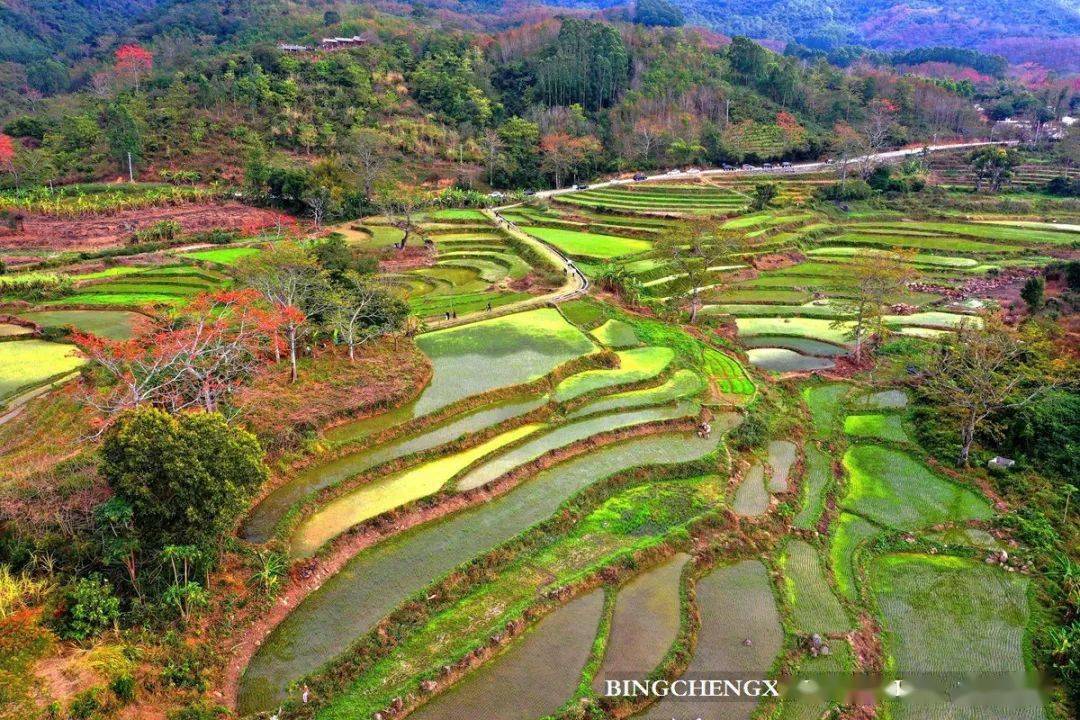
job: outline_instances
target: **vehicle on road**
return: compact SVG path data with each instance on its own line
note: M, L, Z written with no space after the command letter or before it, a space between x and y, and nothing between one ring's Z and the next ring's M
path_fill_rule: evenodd
M647 176L643 173L638 172L633 175L633 180L638 182L646 180Z
M576 183L575 188L579 190L584 190L589 188L589 185L586 183Z

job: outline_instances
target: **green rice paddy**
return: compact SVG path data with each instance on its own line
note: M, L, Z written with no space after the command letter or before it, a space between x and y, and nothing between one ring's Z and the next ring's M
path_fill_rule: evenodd
M84 310L55 310L51 311L39 311L23 313L19 316L47 328L71 327L79 331L110 339L127 339L133 336L138 323L145 320L145 316L134 312L101 310L88 311Z
M611 319L589 333L598 341L607 348L619 349L637 346L640 342L631 325L619 320Z
M797 631L805 634L816 633L822 634L845 632L851 628L851 623L829 585L818 551L812 546L802 540L794 539L788 542L781 564L785 580L785 594L792 611L792 621Z
M832 480L832 469L829 455L824 452L812 443L808 442L804 447L806 462L800 509L793 521L796 527L804 529L811 529L816 526L825 508L826 493Z
M71 345L49 342L37 339L27 339L0 343L0 405L20 391L33 388L72 372L85 364L86 359Z
M930 680L917 686L915 692L891 702L895 715L901 718L961 717L990 720L1000 718L1045 718L1039 692L1026 676L1027 628L1030 616L1029 579L976 561L954 557L911 554L893 554L876 558L871 565L871 582L883 625L883 643L889 667L900 677L918 676ZM995 677L993 686L974 689L966 693L954 685L957 673L970 677Z
M254 247L236 247L234 248L225 248L194 251L182 254L181 257L222 265L232 265L244 258L258 254L262 250Z
M525 383L542 377L558 366L576 357L596 351L597 347L555 309L544 308L419 335L415 342L431 359L435 369L433 380L417 402L413 412L417 415L426 414L463 398L490 390Z
M534 226L522 227L523 230L545 242L549 243L568 255L590 258L607 259L616 258L651 250L652 244L644 240L608 235Z
M383 513L436 492L454 476L467 466L509 444L541 430L545 426L538 424L527 424L507 431L477 446L420 465L405 471L372 481L345 495L324 505L298 527L290 542L290 552L293 557L304 557L312 555L324 544L352 526Z
M874 445L854 445L844 454L843 463L848 475L848 493L842 501L842 506L884 526L900 529L912 529L949 521L956 522L967 520L988 519L991 515L990 505L974 492L939 477L922 464L906 453Z
M617 352L619 367L612 369L589 370L567 378L555 388L554 397L558 402L564 402L588 393L610 387L644 381L656 377L667 368L676 355L672 349L665 347L643 347Z
M850 415L845 418L844 425L844 432L850 436L862 439L875 439L898 443L908 443L910 439L903 427L902 418L897 415L887 415L867 414L865 415Z
M592 414L661 404L692 397L703 391L706 385L703 379L692 370L682 369L675 372L667 381L655 386L606 396L593 401L570 413L567 417L573 419Z

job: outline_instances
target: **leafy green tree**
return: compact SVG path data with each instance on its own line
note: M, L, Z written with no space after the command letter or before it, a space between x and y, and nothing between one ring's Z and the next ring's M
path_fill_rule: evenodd
M219 413L181 413L172 415L152 407L143 406L123 413L106 433L100 450L102 474L117 497L130 506L133 533L145 552L154 552L170 545L193 545L211 552L218 549L251 496L267 477L262 450L255 436L243 429L229 425Z
M589 110L597 110L612 105L630 84L630 53L618 31L608 24L575 18L568 18L563 21L552 53L538 62L537 69L538 91L549 106L567 106L577 103Z
M921 392L958 425L961 440L957 463L966 468L977 432L988 417L1006 410L1017 411L1034 403L1061 383L1056 367L1051 363L1047 339L1032 332L1027 338L1016 335L998 320L987 316L982 327L964 323L956 331L943 338L937 352L928 353Z
M475 83L474 68L479 61L477 54L470 50L462 55L440 53L421 61L408 77L409 85L416 100L424 107L439 113L451 121L459 124L466 123L481 127L487 125L492 115L491 101Z
M775 183L759 183L755 185L754 192L751 203L751 209L757 211L764 210L772 201L777 195L778 190Z
M1015 168L1019 163L1019 157L1015 150L996 146L987 146L974 151L969 157L969 161L975 173L975 192L980 192L983 183L988 183L991 192L997 192L1003 184L1011 178Z

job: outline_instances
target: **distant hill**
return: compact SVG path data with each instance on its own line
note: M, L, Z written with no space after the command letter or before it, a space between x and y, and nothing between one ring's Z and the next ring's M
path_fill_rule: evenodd
M669 0L683 10L688 23L704 25L728 34L797 42L810 48L826 50L846 45L861 45L883 50L946 45L974 48L1001 53L1016 63L1032 60L1055 65L1060 69L1079 70L1075 43L1080 36L1080 3L1075 0L863 0ZM548 0L554 4L575 7L608 7L615 3L604 0Z

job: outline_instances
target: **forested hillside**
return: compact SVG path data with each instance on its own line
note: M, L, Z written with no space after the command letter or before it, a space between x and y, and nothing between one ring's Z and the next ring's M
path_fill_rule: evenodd
M603 173L677 165L758 162L819 156L845 133L853 138L872 125L880 128L869 145L899 145L939 137L972 136L982 132L973 85L904 75L889 65L839 68L818 59L778 55L742 37L731 39L694 28L672 28L553 15L501 31L456 30L449 18L418 11L404 18L365 7L312 10L276 3L246 10L251 20L184 35L171 17L203 5L186 3L154 9L153 16L112 41L71 69L49 59L16 65L7 84L2 130L14 139L12 157L0 181L7 187L119 178L197 183L246 181L253 196L270 198L282 208L305 212L309 192L326 190L333 216L353 216L370 206L387 167L400 164L410 182L472 187L539 188ZM323 52L313 49L329 36L360 37L353 48ZM988 100L1012 99L1013 89L993 87ZM282 44L299 44L309 50L282 49Z

